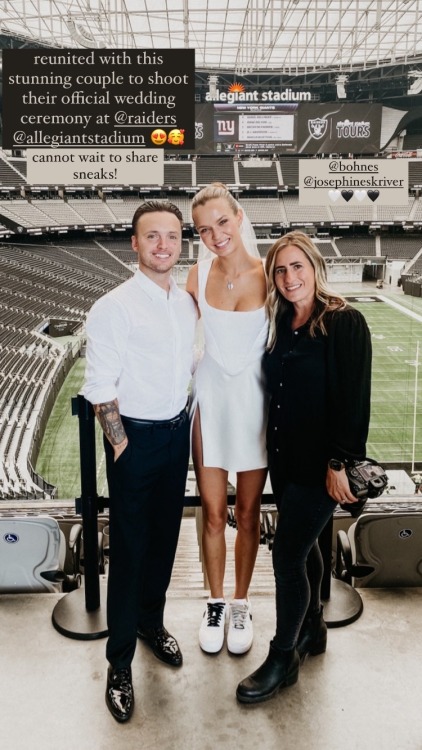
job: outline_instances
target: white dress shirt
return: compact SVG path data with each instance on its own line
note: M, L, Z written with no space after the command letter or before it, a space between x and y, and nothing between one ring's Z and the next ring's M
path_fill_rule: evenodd
M93 306L86 321L87 343L87 364L83 393L87 400L94 404L104 403L118 399L120 413L131 418L161 420L171 419L185 407L194 366L194 342L197 313L195 304L191 296L178 288L171 278L169 294L138 269L133 277L102 297Z

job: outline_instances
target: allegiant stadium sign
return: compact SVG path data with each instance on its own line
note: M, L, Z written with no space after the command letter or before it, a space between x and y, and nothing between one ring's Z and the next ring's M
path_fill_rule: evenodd
M284 102L289 101L293 102L306 101L311 101L311 91L294 91L290 88L285 89L278 91L271 90L263 91L254 90L250 91L221 91L217 89L215 92L208 92L205 97L205 101L210 102L225 102L229 103L256 102Z

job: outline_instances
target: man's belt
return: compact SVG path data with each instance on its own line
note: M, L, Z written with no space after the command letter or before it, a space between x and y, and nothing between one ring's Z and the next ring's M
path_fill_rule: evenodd
M185 423L188 417L186 407L176 416L169 420L147 420L131 418L123 415L121 417L123 424L127 423L139 428L145 427L163 429L168 429L172 430L177 429Z

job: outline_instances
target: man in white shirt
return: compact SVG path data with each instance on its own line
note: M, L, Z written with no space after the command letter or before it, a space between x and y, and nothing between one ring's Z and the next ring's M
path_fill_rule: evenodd
M194 340L197 312L191 296L178 288L171 276L172 269L180 256L183 219L178 207L168 202L149 201L142 204L133 217L132 249L138 254L139 267L133 277L98 300L87 317L87 362L84 395L92 404L103 430L110 501L110 561L107 602L108 638L106 655L109 662L106 693L106 704L116 721L125 722L132 716L134 702L131 668L137 637L143 639L159 659L173 666L182 665L182 656L176 640L163 626L163 617L166 593L170 580L182 517L189 456L189 423L186 406L194 359Z

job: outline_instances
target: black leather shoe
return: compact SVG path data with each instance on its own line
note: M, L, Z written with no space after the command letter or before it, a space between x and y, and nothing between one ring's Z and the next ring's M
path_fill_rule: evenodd
M133 691L131 669L130 668L115 669L110 665L108 668L106 694L105 693L107 707L113 716L117 721L122 723L128 721L133 713L134 703L134 695Z
M137 634L140 639L146 642L153 652L156 657L162 661L172 666L182 666L183 658L176 639L162 626L161 627L142 629L138 628Z
M239 702L251 704L261 702L269 699L275 695L280 688L286 687L294 684L298 680L299 664L300 666L299 656L296 649L285 651L280 651L274 647L271 642L268 655L264 663L252 674L240 683L237 688L236 696Z
M301 663L305 660L308 654L313 656L321 654L326 651L327 641L327 626L323 618L323 608L321 606L318 612L311 613L307 615L302 625L299 635L297 647Z

